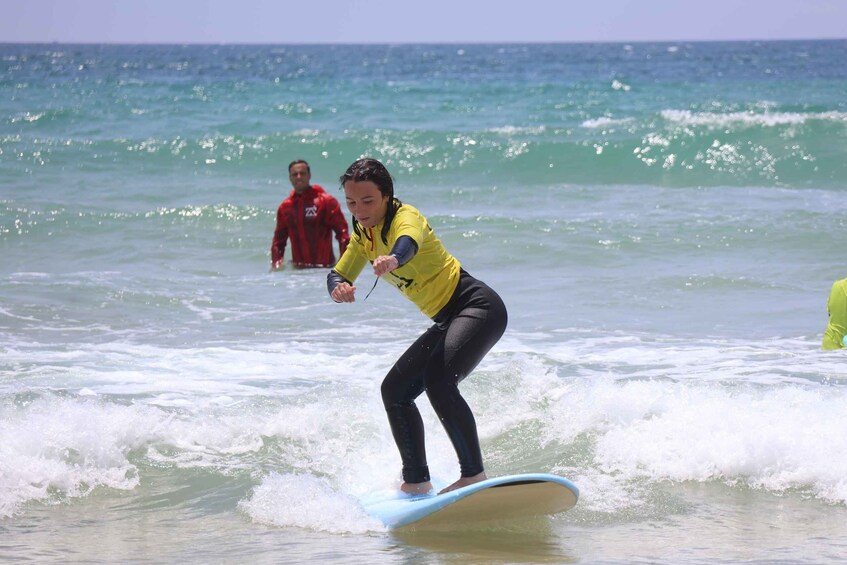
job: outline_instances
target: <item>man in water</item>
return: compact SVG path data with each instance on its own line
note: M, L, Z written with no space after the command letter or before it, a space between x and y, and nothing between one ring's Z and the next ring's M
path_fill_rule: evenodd
M349 242L348 224L336 199L325 192L321 186L311 183L311 174L309 164L303 160L295 160L289 166L289 177L293 190L278 208L274 235L271 248L271 261L273 271L284 267L284 253L287 239L291 239L292 262L297 268L316 267L333 267L336 261L332 244L332 232L334 232L339 246L339 256L343 254Z
M847 278L835 282L832 286L827 305L829 316L829 322L824 334L822 350L832 350L845 348L844 340L847 333Z

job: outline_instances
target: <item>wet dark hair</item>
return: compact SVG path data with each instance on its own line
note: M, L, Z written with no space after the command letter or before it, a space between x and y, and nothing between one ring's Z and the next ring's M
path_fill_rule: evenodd
M342 186L348 181L359 182L369 181L374 183L384 197L388 197L388 205L381 233L381 238L386 245L388 244L387 238L390 226L397 211L402 205L401 201L394 197L394 186L393 179L384 165L378 160L371 158L362 158L351 164L339 180ZM354 217L352 221L354 231L357 235L362 236L361 226Z
M307 161L300 159L298 159L291 162L288 167L289 173L290 173L293 166L297 164L305 164L307 168L307 173L308 171L311 175L310 167Z

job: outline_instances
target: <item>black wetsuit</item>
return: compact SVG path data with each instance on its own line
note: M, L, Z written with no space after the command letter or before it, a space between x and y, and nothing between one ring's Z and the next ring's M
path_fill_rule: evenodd
M484 471L476 424L472 412L458 390L458 385L476 366L504 333L507 323L507 311L500 297L488 286L462 270L457 288L446 306L433 317L434 324L408 348L385 377L381 390L391 429L402 458L404 482L417 483L430 480L426 457L423 422L414 401L425 390L458 455L462 477L470 477Z
M345 253L327 277L327 285L330 296L340 283L352 283L368 263L383 255L392 255L398 260L398 268L384 276L436 323L414 342L393 366L382 383L382 396L393 435L401 455L404 480L408 483L418 483L430 480L426 457L423 424L414 400L425 391L448 434L457 453L463 477L471 477L484 471L476 425L472 412L459 392L458 385L476 366L503 334L507 324L507 312L502 300L492 289L463 270L457 260L445 250L426 220L414 207L402 205L389 225L389 235L381 237L383 223L366 230L356 231Z

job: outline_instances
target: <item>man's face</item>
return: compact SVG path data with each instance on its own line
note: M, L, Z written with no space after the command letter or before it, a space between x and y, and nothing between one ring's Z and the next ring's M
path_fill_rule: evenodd
M297 163L291 167L289 174L290 182L296 193L301 193L307 189L310 185L310 180L311 176L307 165L302 163Z

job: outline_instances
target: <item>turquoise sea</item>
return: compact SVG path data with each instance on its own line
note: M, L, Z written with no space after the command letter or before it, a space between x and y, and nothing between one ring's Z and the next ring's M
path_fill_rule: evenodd
M847 552L847 353L820 351L830 285L847 274L847 40L713 43L306 46L0 45L0 560L17 562L258 563L839 563ZM338 306L327 297L324 270L268 270L275 209L290 190L286 164L299 157L312 163L313 180L341 198L337 178L352 161L365 155L381 158L394 175L399 197L419 208L464 267L499 291L510 311L507 334L462 387L475 411L489 475L539 471L561 474L581 487L578 506L549 520L437 533L386 531L363 513L361 498L399 483L399 461L379 399L379 383L395 359L429 322L389 285L378 285L368 301ZM427 401L421 400L434 479L446 484L459 474L452 449Z

